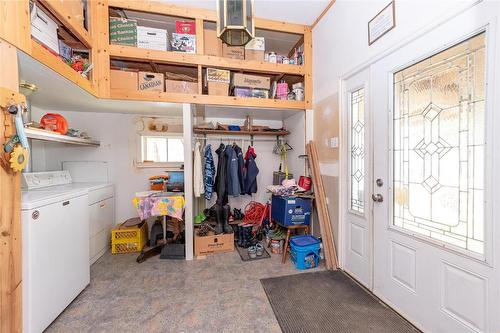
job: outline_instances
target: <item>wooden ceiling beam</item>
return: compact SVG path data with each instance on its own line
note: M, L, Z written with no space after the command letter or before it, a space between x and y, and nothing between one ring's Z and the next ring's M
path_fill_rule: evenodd
M335 0L331 0L327 6L321 13L313 23L311 26L311 29L315 29L314 28L319 22L323 17L329 10L334 4L337 1Z

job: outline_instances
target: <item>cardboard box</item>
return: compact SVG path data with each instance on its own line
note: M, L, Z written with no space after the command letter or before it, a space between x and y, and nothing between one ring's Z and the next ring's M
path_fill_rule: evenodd
M196 25L194 21L177 21L175 22L176 26L176 33L181 34L188 34L195 35L196 33Z
M213 82L208 82L208 95L225 96L229 96L229 83Z
M121 70L111 69L110 74L110 85L111 89L117 89L130 90L134 91L138 90L138 71Z
M227 44L223 43L222 49L223 57L228 58L243 60L245 59L245 50L243 46L228 46Z
M234 251L234 233L229 234L223 234L215 235L199 236L195 233L194 244L194 252L195 256L209 255L210 254L228 252Z
M137 46L137 21L135 20L113 17L109 17L109 25L110 43L115 44L133 46Z
M205 29L204 32L204 54L206 55L222 57L223 56L222 47L223 44L221 39L217 37L217 33L215 30Z
M206 75L206 79L208 87L208 95L226 96L230 95L229 94L230 71L213 68L207 68Z
M164 74L161 73L145 72L140 71L138 74L138 91L155 91L164 92L164 87L165 83L164 78Z
M193 82L179 81L166 79L165 82L165 91L168 92L177 93L198 94L198 84L197 82Z
M238 73L234 73L233 77L233 81L232 85L235 87L241 87L254 88L270 90L270 79L269 77L253 75L244 74Z
M265 38L263 37L255 37L255 38L245 45L245 60L247 60L264 61L265 49Z
M167 51L168 49L168 31L165 29L161 29L139 26L137 28L137 47L147 49Z
M173 33L172 36L172 51L182 52L189 53L196 53L196 37L195 35L185 34L181 34Z
M31 35L37 40L41 43L48 47L52 51L57 54L59 54L59 46L58 37L57 33L58 27L57 23L52 20L49 16L38 7L34 5L32 10L31 17Z

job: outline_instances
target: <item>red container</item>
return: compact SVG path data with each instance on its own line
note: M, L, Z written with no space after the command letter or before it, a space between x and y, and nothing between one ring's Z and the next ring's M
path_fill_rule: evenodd
M195 35L196 33L196 29L195 22L191 21L176 21L176 33L181 34L186 34Z
M311 189L311 185L312 181L310 177L300 176L299 179L298 186L302 187L303 188L307 191Z

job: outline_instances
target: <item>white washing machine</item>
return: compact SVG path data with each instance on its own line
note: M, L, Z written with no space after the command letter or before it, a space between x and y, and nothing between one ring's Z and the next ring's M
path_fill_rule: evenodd
M42 332L71 302L90 282L89 255L89 227L88 192L87 188L67 187L72 182L68 171L58 171L56 172L30 173L23 175L23 180L22 209L23 286L23 324L25 332L33 333Z

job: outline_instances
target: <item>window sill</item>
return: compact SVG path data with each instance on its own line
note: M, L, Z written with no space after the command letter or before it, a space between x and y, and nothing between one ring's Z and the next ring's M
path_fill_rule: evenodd
M173 163L175 162L167 163L169 162L163 163L160 162L156 163L152 163L136 162L135 165L136 168L161 168L166 169L170 171L182 171L183 169L183 163Z

